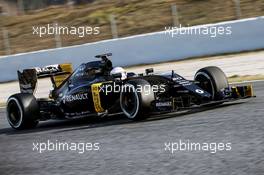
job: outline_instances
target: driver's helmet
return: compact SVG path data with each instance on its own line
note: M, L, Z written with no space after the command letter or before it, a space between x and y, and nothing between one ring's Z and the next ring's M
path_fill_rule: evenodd
M110 75L112 75L116 74L121 73L122 77L120 78L123 80L127 78L126 71L121 67L116 67L112 69L110 73Z

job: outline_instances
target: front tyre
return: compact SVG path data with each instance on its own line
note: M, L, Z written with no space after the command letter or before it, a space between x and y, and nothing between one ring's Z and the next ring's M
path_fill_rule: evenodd
M23 93L13 95L8 99L7 104L7 109L6 107L7 113L7 119L9 123L12 128L20 130L21 129L27 129L34 128L38 123L38 121L40 114L39 106L35 97L31 94Z
M222 93L223 89L225 89L229 87L228 81L226 76L224 72L219 68L214 66L208 66L210 67L206 67L199 70L197 72L195 75L194 80L200 82L200 87L210 93L211 93L212 97L212 100L221 100L223 97Z

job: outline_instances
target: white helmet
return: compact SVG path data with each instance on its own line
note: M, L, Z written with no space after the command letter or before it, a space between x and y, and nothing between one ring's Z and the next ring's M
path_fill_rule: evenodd
M127 76L125 70L121 67L116 67L112 69L110 73L110 75L112 75L116 74L121 73L122 77L120 78L123 80L127 78Z

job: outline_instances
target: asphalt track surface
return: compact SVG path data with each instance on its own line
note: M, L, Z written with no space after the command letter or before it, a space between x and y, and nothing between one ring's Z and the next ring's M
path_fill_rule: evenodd
M236 175L263 175L264 171L264 82L255 82L254 86L257 97L252 99L224 105L214 109L206 108L185 113L164 115L152 117L146 121L136 122L131 122L121 116L117 116L109 118L68 121L49 121L41 123L36 129L24 131L16 131L10 128L5 118L5 112L1 108L0 117L0 175L11 174L90 174L118 174L122 175L129 174L140 174L144 175L149 174L211 174ZM100 143L100 149L97 151L88 151L82 154L72 151L52 151L40 153L33 149L33 142L48 142L46 140L64 142L96 142ZM180 142L178 140L203 143L202 142L214 143L215 142L231 143L233 148L229 151L218 151L214 154L207 151L176 151L172 154L171 152L165 150L164 142Z

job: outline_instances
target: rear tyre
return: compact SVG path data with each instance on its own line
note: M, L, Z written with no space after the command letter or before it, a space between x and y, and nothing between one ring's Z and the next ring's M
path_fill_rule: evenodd
M195 75L194 80L200 82L200 87L210 93L211 93L212 97L212 100L221 100L223 97L222 90L229 87L228 81L226 76L224 72L219 68L214 66L209 66L211 67L206 67L199 70L197 72Z
M28 129L36 127L40 114L39 106L36 99L32 94L31 94L22 93L13 95L8 99L7 104L7 119L9 123L12 128L20 130L21 129Z
M148 113L151 111L151 102L154 101L154 94L152 90L151 86L146 80L140 79L134 79L136 80L131 80L127 82L124 86L122 91L120 95L120 105L123 112L126 116L128 119L135 120L141 120L146 118Z

